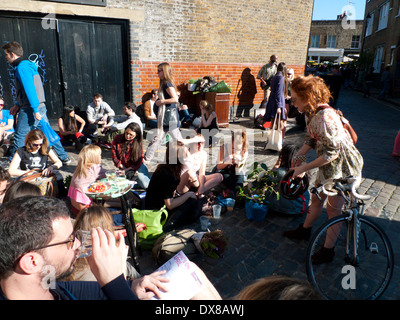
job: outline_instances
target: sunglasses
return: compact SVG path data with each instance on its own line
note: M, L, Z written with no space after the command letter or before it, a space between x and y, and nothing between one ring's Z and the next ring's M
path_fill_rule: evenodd
M44 144L42 143L38 144L32 144L33 147L40 147Z
M0 106L4 106L4 103L0 103Z

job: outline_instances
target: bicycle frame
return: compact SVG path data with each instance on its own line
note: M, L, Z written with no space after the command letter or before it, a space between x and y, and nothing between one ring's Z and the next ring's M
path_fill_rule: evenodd
M348 214L348 224L346 242L346 262L354 266L358 266L359 262L358 250L359 246L360 224L359 215L363 215L365 206L364 201L358 200L348 191L346 196L342 195L346 201L344 206L343 213ZM350 245L352 240L353 246ZM361 207L361 213L360 209Z

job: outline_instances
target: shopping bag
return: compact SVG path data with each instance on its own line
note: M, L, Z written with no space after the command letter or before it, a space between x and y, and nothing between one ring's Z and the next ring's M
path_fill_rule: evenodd
M277 113L274 120L273 127L268 129L267 133L267 137L266 144L264 150L269 150L267 149L279 151L282 149L282 138L281 119L281 115Z
M55 144L59 141L60 141L60 136L53 130L48 122L47 122L42 118L40 121L41 129L42 131L45 135L48 140L49 144L49 146L53 146Z
M136 223L143 223L146 225L146 229L138 233L140 245L145 250L151 250L155 242L159 237L163 235L163 227L168 217L168 212L165 205L159 210L140 210L133 207L132 212L135 222Z
M260 203L253 201L246 201L245 203L245 207L246 215L247 219L251 221L260 221L264 220L267 214L268 209L268 205L266 204Z

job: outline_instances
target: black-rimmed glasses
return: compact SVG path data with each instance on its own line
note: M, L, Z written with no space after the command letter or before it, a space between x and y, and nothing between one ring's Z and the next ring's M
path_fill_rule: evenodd
M72 234L68 240L51 244L50 244L43 246L32 249L29 251L34 251L50 247L55 246L66 244L68 244L67 248L69 249L69 250L73 248L74 245L77 238L75 235L76 234Z

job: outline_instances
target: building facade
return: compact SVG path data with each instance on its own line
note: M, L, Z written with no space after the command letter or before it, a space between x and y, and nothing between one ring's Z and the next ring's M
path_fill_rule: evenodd
M143 95L158 86L157 65L165 61L171 63L178 87L184 91L189 80L211 75L218 81L224 81L231 86L230 104L236 106L240 103L257 105L262 101L263 95L256 77L259 70L272 54L276 54L281 62L285 62L298 75L304 72L313 6L313 0L252 0L239 0L233 3L227 0L216 1L206 0L174 0L166 1L140 0L59 0L49 1L27 0L2 0L0 6L1 43L13 40L19 41L30 55L40 64L41 59L45 62L43 77L46 86L51 88L51 93L47 93L52 117L58 116L62 104L73 104L85 108L95 92L102 93L105 101L109 102L117 111L121 111L123 100L131 100L139 104ZM0 63L0 80L2 93L10 100L13 91L6 63Z
M309 45L308 60L314 60L319 63L324 61L335 62L333 61L341 62L346 61L346 57L351 58L358 57L361 49L361 41L363 26L363 20L351 20L347 18L347 16L339 15L337 20L312 20L311 27Z
M371 56L371 63L374 69L375 81L379 85L380 76L388 66L393 78L390 93L395 97L400 97L400 0L367 0L365 12L365 20L363 39L363 53Z

